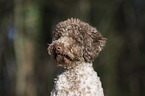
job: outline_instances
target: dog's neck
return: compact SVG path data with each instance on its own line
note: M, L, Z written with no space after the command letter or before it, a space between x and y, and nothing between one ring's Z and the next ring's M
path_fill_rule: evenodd
M64 70L61 74L58 75L56 79L54 88L51 93L51 96L60 96L59 94L61 94L61 96L75 96L75 95L80 96L80 95L83 96L104 96L103 90L100 79L97 75L97 72L95 72L92 66L92 63L84 63L86 62L78 64L77 65L69 69Z

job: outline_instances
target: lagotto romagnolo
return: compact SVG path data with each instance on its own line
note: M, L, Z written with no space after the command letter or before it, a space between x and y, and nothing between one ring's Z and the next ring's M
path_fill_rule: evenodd
M102 85L100 79L97 75L97 71L96 73L93 68L92 63L98 56L100 52L103 48L106 42L106 38L102 37L101 33L96 30L97 29L84 22L78 19L75 19L71 18L56 25L56 27L54 31L54 35L52 43L50 44L48 48L48 52L55 60L58 66L62 66L63 70L60 74L57 75L57 78L55 78L55 84L53 89L51 93L51 96L104 96Z

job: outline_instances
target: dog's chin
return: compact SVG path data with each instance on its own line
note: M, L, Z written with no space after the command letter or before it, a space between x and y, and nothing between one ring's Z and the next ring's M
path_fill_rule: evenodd
M67 69L71 68L77 63L75 62L80 62L76 59L70 58L72 57L65 54L55 54L55 58L54 58L58 66L60 66Z
M60 64L63 63L64 59L63 61L64 56L60 55L57 55L55 58L55 59L59 65L60 62Z
M55 59L58 66L67 66L67 64L69 64L74 60L72 59L67 55L63 54L58 53L60 54L55 54L54 59Z

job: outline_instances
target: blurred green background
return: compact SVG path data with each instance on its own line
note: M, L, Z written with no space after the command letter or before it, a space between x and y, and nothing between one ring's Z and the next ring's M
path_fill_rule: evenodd
M56 75L59 69L56 65L52 58L48 55L47 50L48 44L52 43L52 32L58 22L65 20L69 18L74 17L78 18L85 22L86 22L95 27L102 33L104 37L108 38L107 44L94 63L94 68L98 73L101 79L105 94L105 96L145 96L145 43L145 0L0 0L0 96L49 96L50 92L53 87L53 79Z

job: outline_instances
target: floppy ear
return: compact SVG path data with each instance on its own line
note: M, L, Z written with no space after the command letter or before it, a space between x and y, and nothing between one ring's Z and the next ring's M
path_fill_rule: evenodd
M89 32L92 34L88 34L88 37L87 35L85 39L86 43L85 41L84 57L86 62L90 62L94 61L94 58L95 60L98 56L100 52L103 48L104 47L106 42L106 38L102 37L101 33L99 32L95 29L94 32Z

